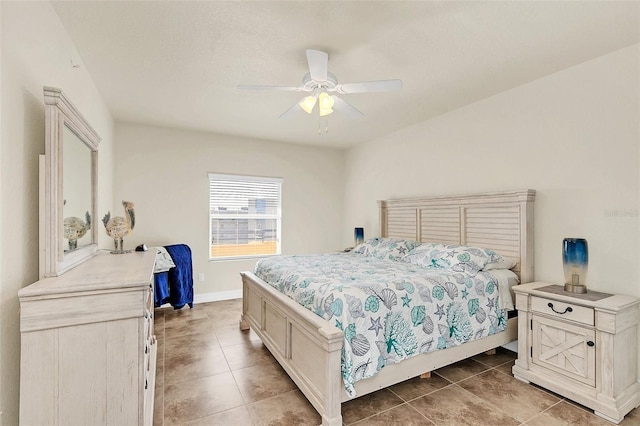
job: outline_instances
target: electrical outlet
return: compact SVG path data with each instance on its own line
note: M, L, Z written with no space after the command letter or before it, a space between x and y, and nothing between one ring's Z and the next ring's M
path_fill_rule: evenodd
M198 278L200 282L203 282L205 279L205 274L201 272L201 273L198 274Z

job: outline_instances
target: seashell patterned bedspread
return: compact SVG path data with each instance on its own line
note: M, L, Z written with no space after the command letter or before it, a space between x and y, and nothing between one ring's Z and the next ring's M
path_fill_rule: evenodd
M507 322L507 313L499 307L497 282L488 272L479 272L472 276L461 272L434 270L399 261L384 260L356 253L336 253L319 255L279 256L262 259L256 265L255 272L257 276L311 311L329 321L344 332L344 344L342 352L342 375L346 391L350 396L355 397L354 384L360 380L371 377L386 366L416 355L454 346L503 331Z

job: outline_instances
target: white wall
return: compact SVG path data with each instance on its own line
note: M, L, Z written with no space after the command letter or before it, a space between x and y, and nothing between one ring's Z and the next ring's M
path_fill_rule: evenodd
M192 248L196 299L205 300L225 292L232 292L239 297L241 286L239 271L253 269L256 260L230 261L209 261L208 172L216 173L279 177L284 179L282 188L282 254L296 254L333 251L341 248L342 233L344 152L337 149L261 141L209 133L118 123L116 129L114 205L118 205L121 200L134 201L137 227L125 241L125 248L132 248L143 242L150 246L184 243ZM205 282L197 282L199 272L205 273ZM116 207L115 214L122 215L122 209Z
M0 200L2 195L3 157L1 148L4 144L3 141L3 126L1 118L2 114L3 85L2 72L3 57L2 50L2 36L3 32L2 23L2 7L0 4ZM0 333L2 333L3 327L2 289L2 283L1 278L3 274L2 262L0 262ZM3 398L2 373L0 370L0 426L3 424L3 414L1 410L5 405L5 401ZM3 340L0 336L0 364L2 364L4 351L3 348ZM2 256L2 239L3 235L2 226L0 226L0 259ZM0 209L0 224L4 224L3 219L2 209Z
M20 348L18 290L38 279L38 155L44 153L44 118L43 85L60 87L74 103L103 139L100 148L99 175L100 196L98 201L99 209L111 209L112 195L112 143L113 123L112 118L68 36L49 2L0 2L1 18L1 96L0 203L1 207L0 262L0 406L3 425L18 425ZM81 67L72 68L71 59Z
M640 296L639 249L639 148L640 86L639 45L634 45L557 73L351 149L347 155L346 174L344 236L354 226L361 225L370 230L368 236L380 235L376 199L532 188L537 190L535 206L535 279L562 283L561 242L564 237L583 237L588 239L590 252L588 287L595 290Z

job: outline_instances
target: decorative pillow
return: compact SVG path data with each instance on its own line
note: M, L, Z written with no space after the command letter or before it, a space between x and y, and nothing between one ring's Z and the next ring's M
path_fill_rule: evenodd
M402 261L433 269L451 270L457 272L464 272L474 275L485 267L493 257L485 250L480 248L457 245L453 245L434 243L427 243L419 246L405 256ZM498 256L494 252L493 255Z
M382 238L377 237L367 240L353 249L353 253L360 253L368 256L397 261L401 260L404 256L415 248L421 244L417 241L400 239Z
M490 255L490 259L483 269L485 271L489 270L502 269L510 269L516 266L516 261L510 258L501 256L497 254L491 250L485 248L485 252Z

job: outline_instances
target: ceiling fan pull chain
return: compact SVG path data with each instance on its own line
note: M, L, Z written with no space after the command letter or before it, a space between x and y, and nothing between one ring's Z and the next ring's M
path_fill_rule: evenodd
M322 123L322 117L319 117L318 122L318 134L319 136L322 135L322 129L321 131ZM325 133L328 133L329 129L328 124L328 116L325 120Z

